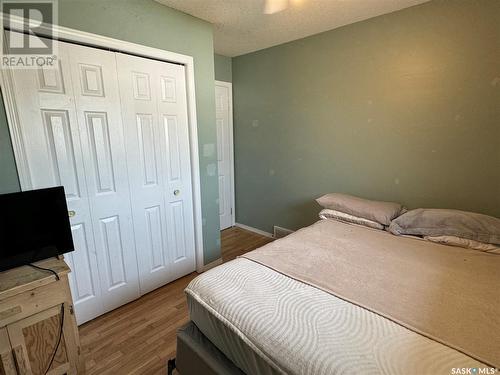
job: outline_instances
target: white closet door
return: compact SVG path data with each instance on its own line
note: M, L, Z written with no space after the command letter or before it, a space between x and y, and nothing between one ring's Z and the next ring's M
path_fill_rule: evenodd
M67 254L66 259L72 270L69 276L70 284L78 321L84 322L100 314L103 308L102 304L96 250L94 242L92 219L85 177L83 157L74 103L68 49L61 45L59 52L57 69L12 70L14 92L22 133L23 144L27 159L32 188L36 189L62 185L65 189L68 209L75 212L75 216L70 218L75 251Z
M145 293L195 270L195 251L188 125L184 66L165 63L127 55L117 54L118 73L125 131L127 142L127 159L130 181L140 279L141 293Z
M115 53L82 46L67 44L73 84L77 118L81 137L86 179L92 215L104 312L113 309L139 297L139 288L137 264L126 160L126 156L117 79Z
M233 225L232 188L233 179L232 174L233 171L232 166L231 143L232 143L230 117L232 115L230 103L231 94L230 84L220 83L216 83L215 89L216 109L217 150L218 164L219 202L220 229L223 230Z

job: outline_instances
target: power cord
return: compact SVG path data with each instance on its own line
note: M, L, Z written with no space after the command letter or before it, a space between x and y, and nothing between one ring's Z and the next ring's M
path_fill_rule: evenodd
M58 350L62 339L63 332L64 316L65 312L64 308L64 304L65 303L61 304L61 310L60 317L61 315L59 334L58 340L55 347L49 363L45 372L44 371L44 375L46 375L49 371L53 363Z
M60 322L59 333L57 342L55 347L48 365L44 374L45 375L49 372L53 363L61 343L63 333L64 317L65 311L64 306L64 302L62 305L61 303ZM51 269L38 266L34 264L30 263L28 265L36 269L52 273L55 277L58 282L60 278L56 271L55 271Z
M40 270L53 273L56 278L56 280L60 280L60 279L59 275L55 271L51 269L38 266L34 264L30 263L29 266L34 268Z

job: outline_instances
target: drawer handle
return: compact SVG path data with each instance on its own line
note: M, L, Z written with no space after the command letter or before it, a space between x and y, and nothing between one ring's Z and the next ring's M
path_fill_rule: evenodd
M177 196L180 194L180 190L176 189L176 191L175 189L173 193L176 197Z
M72 210L68 211L68 216L70 217L74 217L76 215L76 211Z

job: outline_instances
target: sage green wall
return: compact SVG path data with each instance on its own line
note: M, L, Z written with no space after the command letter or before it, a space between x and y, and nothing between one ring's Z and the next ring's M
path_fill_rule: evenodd
M233 58L236 204L237 221L269 232L275 224L294 229L316 221L319 206L312 200L325 192L345 192L373 199L399 201L410 207L445 207L469 210L500 216L500 1L435 1L243 56Z
M10 136L5 111L2 100L0 100L0 194L15 192L20 190L19 181L17 175L17 171L14 158Z
M195 68L196 104L197 109L202 203L204 248L204 262L208 263L220 257L220 234L219 229L217 163L214 144L216 144L214 82L214 66L212 25L204 21L166 7L152 0L59 0L59 24L68 27L135 43L193 56ZM0 153L2 158L1 169L2 179L0 186L11 186L13 182L4 180L4 174L12 160L9 150L1 149ZM0 128L2 136L5 124L0 117ZM4 157L11 158L4 164Z
M231 57L224 56L222 55L214 54L215 74L215 79L221 81L232 82L232 61Z

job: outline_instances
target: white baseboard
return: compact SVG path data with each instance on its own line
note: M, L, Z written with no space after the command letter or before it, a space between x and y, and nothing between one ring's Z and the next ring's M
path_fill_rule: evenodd
M207 264L202 267L201 270L197 270L198 273L201 273L207 271L212 268L213 268L222 264L222 258L219 258L214 261Z
M238 223L235 223L235 226L252 232L265 236L270 238L274 238L272 234L253 227Z

